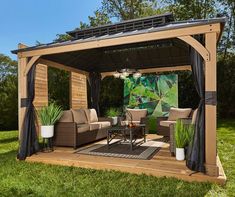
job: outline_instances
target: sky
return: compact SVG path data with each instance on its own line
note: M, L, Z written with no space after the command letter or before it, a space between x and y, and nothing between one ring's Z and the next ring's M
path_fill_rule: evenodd
M18 43L22 43L28 46L32 46L36 44L36 40L42 43L48 43L55 39L57 34L61 34L74 29L80 25L80 21L88 22L88 16L93 14L94 11L99 8L101 4L101 0L2 0L0 3L0 53L9 56L13 59L17 59L16 55L11 54L11 50L17 49Z

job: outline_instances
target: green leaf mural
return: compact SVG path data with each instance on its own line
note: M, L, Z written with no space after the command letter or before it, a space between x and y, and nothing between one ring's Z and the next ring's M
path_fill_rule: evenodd
M124 105L130 108L147 108L149 114L155 116L168 116L170 107L178 107L178 76L174 74L168 75L153 75L143 76L138 79L134 79L133 77L129 77L125 79L124 86Z

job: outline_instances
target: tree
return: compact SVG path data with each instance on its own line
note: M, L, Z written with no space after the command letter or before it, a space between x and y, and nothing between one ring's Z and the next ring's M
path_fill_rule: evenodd
M48 92L49 102L56 102L56 104L60 105L65 110L69 109L70 108L69 104L69 76L69 72L55 68L49 67L48 70Z
M154 0L103 0L101 9L102 13L104 13L111 19L115 19L119 21L133 19L141 17L149 16L161 13L164 11L160 8L160 2L158 6L158 1Z
M221 8L217 10L222 14L220 15L222 15L227 17L228 19L227 23L226 23L222 37L220 42L219 49L220 55L222 55L224 62L229 54L227 53L230 52L235 53L235 4L234 0L219 0L219 1L221 4Z
M2 54L0 54L0 115L0 130L2 130L17 129L18 125L18 103L17 78L17 62L12 60L8 57Z
M218 111L219 117L228 118L230 118L235 117L235 104L234 100L235 96L235 55L233 54L228 54L225 62L223 58L222 58L217 62L218 68L217 72L218 74L217 78L218 94Z
M17 62L12 60L11 59L11 58L2 54L0 54L0 82L4 80L7 76L12 75L17 75Z
M164 1L169 10L169 11L173 13L176 20L180 20L197 19L203 19L212 17L216 16L216 0L191 0L193 1L185 0L166 0Z

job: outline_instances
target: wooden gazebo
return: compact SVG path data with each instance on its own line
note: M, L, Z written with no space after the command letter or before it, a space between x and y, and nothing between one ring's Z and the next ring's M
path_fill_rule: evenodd
M165 14L156 16L122 22L114 24L90 28L83 30L75 30L67 33L73 37L68 41L52 43L31 47L19 43L19 49L12 52L18 55L19 103L19 131L22 132L22 125L26 110L27 90L27 74L33 65L37 64L36 71L34 107L38 108L48 104L47 69L48 66L66 70L70 72L70 104L71 108L82 108L87 107L87 78L90 72L97 72L101 73L102 77L112 75L116 70L124 68L135 68L144 73L185 70L191 70L189 54L190 47L194 48L201 56L204 61L205 83L205 92L211 93L215 98L216 94L216 48L224 26L225 18L219 18L198 20L194 20L175 22L171 14ZM216 140L216 103L206 102L205 109L205 160L206 174L211 176L218 177L219 173ZM198 41L195 36L199 35L203 37L204 43Z

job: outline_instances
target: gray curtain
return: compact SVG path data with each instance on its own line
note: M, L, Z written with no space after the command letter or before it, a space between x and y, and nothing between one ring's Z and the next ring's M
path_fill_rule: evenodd
M39 150L39 145L38 140L35 123L36 118L35 113L34 105L33 104L35 93L34 86L35 88L35 73L36 65L33 65L27 75L27 93L28 97L24 99L21 100L21 107L26 107L26 111L25 116L23 122L20 145L19 150L17 157L20 160L24 160L27 158L26 157L30 156L35 153Z
M97 109L96 110L97 114L100 115L99 104L100 90L101 82L101 78L102 78L100 73L96 72L91 72L89 75L90 88L91 94L91 108Z
M199 103L197 116L195 124L195 130L193 140L191 144L189 145L187 153L187 159L186 164L188 168L194 171L201 172L205 172L205 168L204 164L205 160L205 93L204 95L205 89L205 85L204 66L204 62L202 58L198 52L195 49L191 48L190 51L191 64L192 68L192 72L194 80L195 87L200 97L200 101Z

